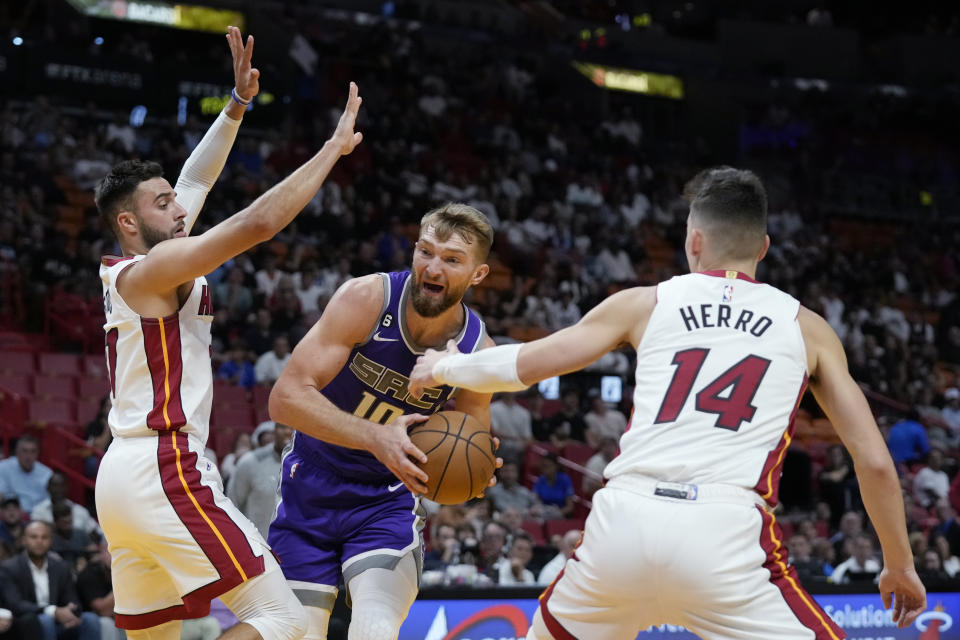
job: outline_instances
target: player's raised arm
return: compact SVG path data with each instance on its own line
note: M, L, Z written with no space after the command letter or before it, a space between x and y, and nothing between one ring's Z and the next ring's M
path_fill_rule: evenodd
M427 418L416 414L404 415L383 426L339 409L320 392L343 368L354 346L368 339L378 321L384 294L381 275L375 274L351 280L341 286L331 299L320 319L295 348L287 365L271 391L269 405L270 419L288 425L308 435L336 445L369 451L415 493L426 493L426 474L410 461L409 455L424 461L426 457L407 437L406 428ZM369 322L357 321L366 317Z
M255 200L250 206L197 237L174 238L159 243L150 250L145 259L124 271L124 286L141 293L164 295L181 284L212 271L227 260L272 237L289 224L313 197L339 158L350 153L362 139L362 134L353 131L361 101L356 84L351 82L348 101L334 134L316 155L279 183ZM118 215L118 225L128 225L135 230L137 223L133 212L123 212ZM157 198L168 197L172 194L158 194Z
M246 106L259 92L259 70L252 68L253 36L248 36L245 46L238 28L230 26L226 38L231 50L234 72L234 88L230 100L185 162L175 186L176 200L187 211L184 220L185 235L189 235L209 192L219 177L236 137Z
M905 526L905 517L898 476L884 440L877 426L864 395L849 373L845 354L840 340L823 318L805 308L801 308L799 320L808 352L810 379L810 388L853 458L864 504L880 540L884 559L884 567L879 580L879 587L885 607L889 608L894 597L893 618L901 629L907 627L926 607L925 589L917 576Z
M429 350L419 360L411 374L410 390L417 398L425 387L443 384L489 393L500 391L520 390L543 379L581 369L622 344L638 345L656 301L656 287L639 287L617 293L600 303L577 323L541 339L523 344L504 345L468 354L459 354L453 344L444 352Z

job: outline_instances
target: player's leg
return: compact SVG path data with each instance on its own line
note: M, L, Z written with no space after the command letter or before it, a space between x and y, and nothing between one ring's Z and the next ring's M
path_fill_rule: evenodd
M180 620L173 620L156 626L144 629L134 630L128 630L125 632L128 640L179 640L181 637L181 628L182 624Z
M223 640L296 640L303 637L307 630L307 616L302 605L297 599L288 585L275 559L269 554L266 558L266 571L261 574L221 595L220 598L237 617L242 622L219 637Z
M396 640L400 627L405 619L418 593L419 573L418 564L412 551L404 555L393 568L370 568L352 577L347 584L352 604L352 614L348 632L348 640Z
M675 545L669 555L680 560L670 568L679 585L674 601L681 616L677 622L705 640L765 640L771 638L782 640L838 640L845 635L800 584L794 569L787 564L788 553L782 542L782 534L772 515L756 505L705 504L695 509L697 518L671 532ZM691 532L685 536L683 528Z

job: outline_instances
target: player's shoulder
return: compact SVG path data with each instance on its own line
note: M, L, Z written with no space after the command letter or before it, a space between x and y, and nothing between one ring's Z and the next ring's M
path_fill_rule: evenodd
M376 273L350 279L339 287L332 298L331 303L350 307L354 310L363 309L367 307L379 309L383 303L385 289L383 275Z

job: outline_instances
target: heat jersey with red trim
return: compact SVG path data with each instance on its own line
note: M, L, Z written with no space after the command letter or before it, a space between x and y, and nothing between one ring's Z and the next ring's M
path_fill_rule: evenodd
M103 257L100 268L105 314L106 354L112 401L108 422L114 437L139 437L159 431L177 430L193 435L202 443L207 442L212 399L212 376L210 357L212 310L210 291L204 277L196 278L189 296L177 312L163 318L142 317L128 307L115 285L122 270L146 257L137 255L125 258Z
M792 436L793 418L807 380L807 356L798 320L799 302L788 294L732 270L680 275L658 285L657 301L638 349L632 426L621 440L621 453L604 470L609 479L625 473L637 473L667 481L695 484L720 483L754 489L769 503L775 505L783 458Z

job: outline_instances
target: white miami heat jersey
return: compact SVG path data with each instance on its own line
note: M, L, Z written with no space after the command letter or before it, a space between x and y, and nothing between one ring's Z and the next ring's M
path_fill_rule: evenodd
M129 308L116 289L116 279L123 269L143 259L144 254L123 258L104 256L100 269L104 298L107 366L111 389L112 407L108 416L108 423L114 437L135 437L149 435L157 431L178 430L195 436L203 444L207 442L212 396L212 374L210 358L212 310L210 292L204 276L196 278L191 293L178 312L163 318L142 317Z
M772 505L776 503L783 458L792 437L794 416L807 381L807 356L798 321L799 302L788 294L734 271L715 271L677 276L658 285L656 303L638 350L633 414L630 427L621 440L621 453L604 470L608 479L624 473L638 473L665 481L692 484L721 483L753 489Z

